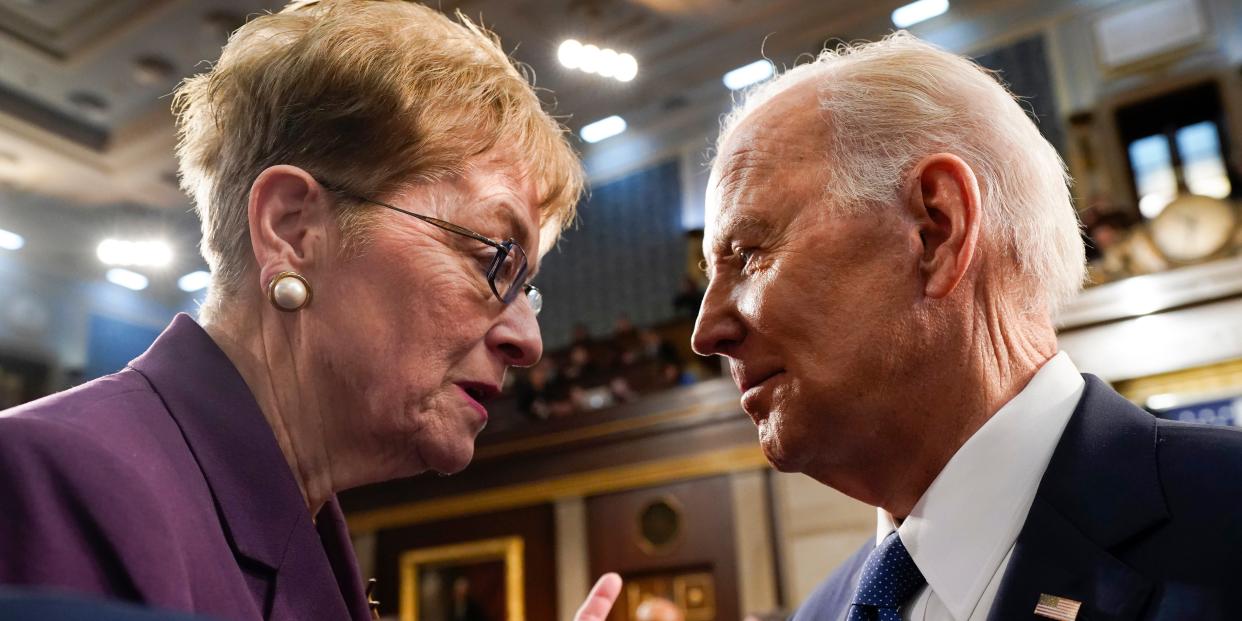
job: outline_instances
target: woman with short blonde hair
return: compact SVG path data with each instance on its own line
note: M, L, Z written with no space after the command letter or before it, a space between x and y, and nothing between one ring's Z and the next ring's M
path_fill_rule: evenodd
M203 226L202 250L214 277L200 323L180 314L146 353L115 374L4 413L0 428L0 582L61 588L230 619L365 619L371 617L335 494L344 489L427 471L453 473L467 466L507 367L534 365L543 350L536 316L543 301L529 281L564 225L571 221L583 181L579 163L559 127L490 34L460 16L457 22L418 4L376 0L301 2L252 20L233 35L210 71L185 81L174 96L183 187L192 195ZM584 605L580 619L602 618L620 585L610 576Z

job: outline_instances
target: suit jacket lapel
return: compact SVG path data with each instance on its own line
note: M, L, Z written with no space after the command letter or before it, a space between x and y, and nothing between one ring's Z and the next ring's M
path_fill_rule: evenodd
M291 534L283 565L276 577L272 609L272 619L350 619L362 621L370 617L352 616L347 608L333 568L326 556L318 531L313 523L308 519L296 524Z
M261 609L269 602L274 618L311 619L350 619L343 597L350 594L334 587L338 582L296 481L254 397L230 360L194 321L182 313L144 354L129 365L144 375L162 399L178 425L213 494L220 519L235 555L247 561L246 569L261 579L251 582L251 591ZM340 515L334 501L325 514Z
M1041 593L1081 601L1080 619L1133 619L1140 613L1153 584L1113 556L1109 550L1168 519L1157 469L1155 420L1151 415L1134 406L1093 376L1087 375L1085 392L1055 451L1019 537L988 619L998 620L1031 618Z
M352 617L356 621L369 621L372 617L362 580L344 516L335 497L326 504L317 517L316 523L318 534L333 570L341 593Z
M1119 561L1084 535L1045 501L1037 497L1017 542L1007 571L989 616L990 621L1032 619L1041 593L1075 600L1082 603L1078 618L1115 620L1134 619L1144 603L1151 588L1150 582Z

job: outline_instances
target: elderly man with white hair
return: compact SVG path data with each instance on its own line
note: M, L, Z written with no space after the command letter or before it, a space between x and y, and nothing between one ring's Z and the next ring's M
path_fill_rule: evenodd
M1242 432L1160 421L1126 401L1097 378L1082 374L1058 347L1052 316L1083 281L1084 251L1061 160L1009 92L978 65L900 32L878 42L828 51L759 88L724 122L709 183L705 249L710 281L692 341L697 352L726 356L766 456L779 471L800 472L878 509L878 533L806 600L795 620L932 619L1241 619L1242 599L1227 591L1242 557Z

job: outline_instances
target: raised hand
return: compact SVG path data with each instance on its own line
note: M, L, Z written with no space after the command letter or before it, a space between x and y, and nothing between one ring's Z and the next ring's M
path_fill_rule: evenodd
M619 575L615 573L606 573L599 579L575 615L575 621L604 621L608 615L621 590L622 581Z

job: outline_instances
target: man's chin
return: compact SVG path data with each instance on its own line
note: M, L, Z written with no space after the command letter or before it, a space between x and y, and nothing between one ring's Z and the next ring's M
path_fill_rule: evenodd
M760 430L759 441L760 447L770 465L779 472L790 473L801 472L798 467L781 448L780 444L775 437L770 436L761 426Z

